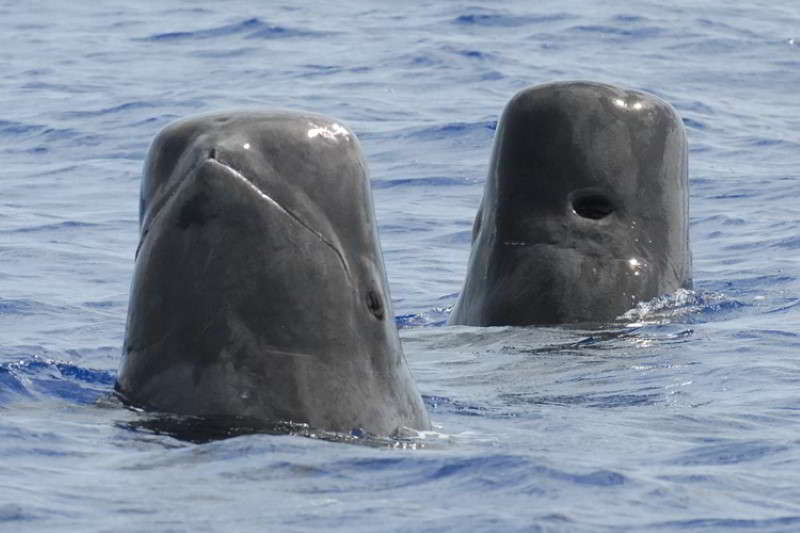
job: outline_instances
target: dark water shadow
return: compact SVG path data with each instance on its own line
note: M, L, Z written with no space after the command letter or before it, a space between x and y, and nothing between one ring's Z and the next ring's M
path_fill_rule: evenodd
M389 436L376 436L360 429L353 429L349 434L312 428L309 424L289 421L266 421L250 417L230 416L191 416L149 411L128 404L116 394L111 397L104 399L103 406L109 407L115 404L137 414L138 419L114 422L116 427L136 433L166 436L191 444L204 444L222 440L250 435L295 436L331 442L359 445L376 448L414 449L427 447L418 431L402 427Z

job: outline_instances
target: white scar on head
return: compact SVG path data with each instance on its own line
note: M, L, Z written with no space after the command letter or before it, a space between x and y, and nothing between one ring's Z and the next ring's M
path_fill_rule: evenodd
M310 127L307 133L308 138L323 137L329 140L338 141L339 136L346 139L350 138L351 134L349 130L343 126L337 123L333 123L328 126L319 125L312 122L307 123Z
M319 240L331 249L337 256L347 277L351 277L349 266L339 247L328 239L321 233L309 225L296 214L283 206L270 196L264 192L250 180L234 168L214 158L210 158L208 161L226 170L232 176L245 185L259 197L309 232L316 236Z

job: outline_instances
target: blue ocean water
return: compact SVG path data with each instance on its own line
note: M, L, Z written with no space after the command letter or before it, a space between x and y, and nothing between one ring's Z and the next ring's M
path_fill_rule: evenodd
M318 4L178 1L1 2L0 163L0 531L661 531L800 531L800 96L800 6L793 2L684 0L494 2L414 1L393 8L362 0ZM405 350L437 431L419 442L363 446L297 436L255 434L203 443L188 442L141 424L147 417L106 400L116 378L137 234L138 186L147 145L159 129L178 117L228 108L282 108L313 111L340 118L358 134L368 159L386 264ZM679 109L689 133L695 290L666 296L630 312L624 325L604 332L559 328L491 328L443 327L464 278L472 219L478 206L498 114L515 91L537 83L576 79L602 81L655 93Z

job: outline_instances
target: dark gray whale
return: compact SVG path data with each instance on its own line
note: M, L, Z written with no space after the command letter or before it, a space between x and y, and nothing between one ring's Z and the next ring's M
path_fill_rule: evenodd
M567 82L531 87L516 94L505 108L497 129L493 154L481 204L473 228L473 242L464 286L448 323L480 326L608 322L642 301L692 285L688 227L687 142L682 122L670 105L654 96L597 83Z
M356 137L341 124L322 116L281 112L234 112L187 119L168 126L154 139L146 163L140 198L140 239L131 291L123 357L116 388L125 401L152 409L176 414L304 423L318 429L342 432L362 430L375 435L388 435L400 428L429 429L428 416L408 368L396 331L377 233L366 166Z

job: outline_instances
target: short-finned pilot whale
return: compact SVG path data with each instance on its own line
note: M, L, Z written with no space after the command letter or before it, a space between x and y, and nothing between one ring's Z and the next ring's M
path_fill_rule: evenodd
M428 429L431 425L401 348L394 320L376 227L366 166L356 136L339 122L314 114L245 111L207 115L178 121L165 128L153 141L145 167L140 203L140 239L131 291L122 361L116 388L126 401L155 410L179 414L214 417L239 417L267 422L288 421L337 432L360 430L376 435L389 435L401 428Z
M562 82L528 88L515 95L507 105L498 124L493 153L481 204L473 226L472 247L463 290L449 318L449 324L488 326L609 322L642 301L692 285L688 211L687 140L681 120L669 103L648 94L590 82Z

